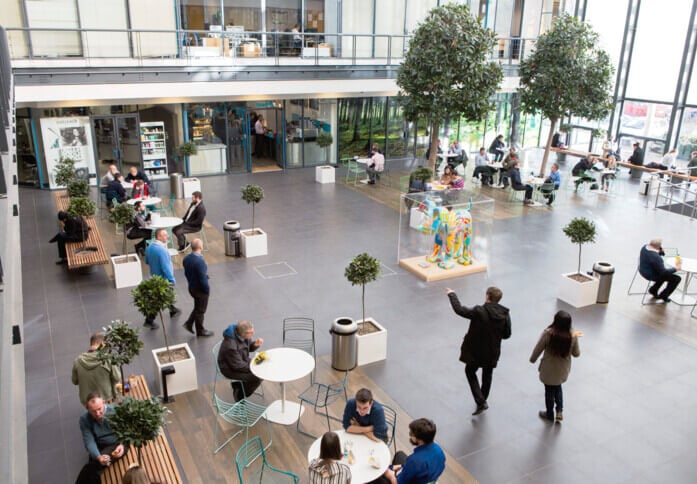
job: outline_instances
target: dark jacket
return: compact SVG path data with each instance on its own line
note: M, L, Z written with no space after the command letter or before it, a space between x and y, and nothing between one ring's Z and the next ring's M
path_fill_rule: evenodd
M642 166L644 162L644 151L640 148L636 147L629 159L628 160L630 163L635 165Z
M65 238L72 241L83 241L87 239L90 228L82 217L69 217L64 222L63 232L65 233Z
M106 197L109 202L115 198L120 203L128 199L127 194L123 186L119 180L113 180L106 186L105 191Z
M207 265L201 254L191 253L184 258L183 265L185 272L185 276L187 280L189 289L194 289L199 290L208 295L210 291L208 280Z
M515 189L524 188L525 186L522 182L520 172L518 168L511 168L508 173L509 173L509 177L511 181L511 186Z
M452 307L456 314L471 320L469 328L463 340L461 347L460 361L464 363L484 367L496 367L500 354L501 339L508 339L511 335L511 323L509 309L497 303L488 302L481 306L478 305L470 308L461 305L456 293L449 293L449 297Z
M129 172L125 177L125 181L129 182L133 182L137 180L143 180L146 184L150 185L150 182L148 178L144 173L143 171L138 170L135 176L130 173L130 170Z
M658 252L648 249L646 245L641 248L639 263L639 273L646 279L650 281L656 281L671 273L675 273L677 269L672 267L667 269L661 256Z
M186 212L183 218L184 222L183 223L191 227L200 229L205 219L206 214L206 210L202 201L197 206L192 202ZM187 216L192 209L194 211L187 220Z
M491 144L488 150L489 153L496 154L500 152L503 152L505 145L503 141L499 141L497 137Z
M590 170L594 167L593 166L586 158L581 158L581 160L573 167L572 171L572 175L575 176L579 176L583 174L583 172Z
M224 332L224 339L221 345L218 356L218 364L222 374L226 377L234 379L239 378L240 374L247 374L251 373L250 366L250 352L255 351L259 344L246 339L242 339L235 334L232 337Z

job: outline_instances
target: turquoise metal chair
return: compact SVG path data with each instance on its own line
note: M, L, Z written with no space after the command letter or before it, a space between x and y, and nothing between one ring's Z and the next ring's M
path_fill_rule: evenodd
M329 385L321 383L314 382L298 396L300 403L298 419L296 423L296 427L297 431L311 437L315 438L317 437L305 431L300 428L300 420L302 413L302 407L304 403L313 406L315 412L326 417L328 431L331 431L330 422L330 418L339 421L341 420L329 414L329 406L339 398L342 392L347 402L347 394L346 389L349 372L346 370L343 380ZM318 409L323 409L323 411L318 411Z
M266 455L260 437L255 437L241 446L234 457L240 484L253 484L270 483L285 484L283 483L295 484L299 483L299 477L291 472L276 469L267 462ZM262 457L261 464L245 471L260 455Z
M242 389L243 394L244 398L249 397L245 394L243 382L239 380L227 378L227 377L223 375L219 367L218 360L218 355L222 341L220 341L214 345L212 349L212 354L215 368L214 383L214 396L215 394L217 381L219 377L224 380L233 383L239 383ZM264 397L263 386L263 382L258 388L253 395Z
M304 317L283 318L283 346L299 349L308 353L315 359L315 368L316 366L315 323L313 319ZM314 369L311 373L311 383L314 382Z
M349 160L348 162L346 174L346 183L349 183L350 178L353 178L353 184L355 185L358 183L360 175L367 175L365 165L359 163L355 160Z
M397 450L396 449L395 432L397 419L397 415L394 409L384 404L382 404L385 416L385 420L388 427L387 441L386 442L387 446L394 445L394 453L396 454Z

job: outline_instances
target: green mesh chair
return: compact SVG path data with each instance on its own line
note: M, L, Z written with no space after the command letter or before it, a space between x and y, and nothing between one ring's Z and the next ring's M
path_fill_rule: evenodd
M260 437L254 437L241 446L237 452L235 458L235 462L240 484L255 484L268 483L285 484L283 483L295 484L299 483L299 477L293 473L276 469L267 462L266 455ZM251 467L251 464L261 455L261 463Z
M216 421L213 444L214 454L223 449L227 444L244 431L245 433L245 444L249 442L249 428L254 427L262 418L266 423L267 430L269 437L269 443L263 448L266 449L272 444L272 434L270 425L264 414L268 407L251 402L246 398L236 402L228 402L219 397L214 391L213 398L216 411ZM219 427L217 419L221 417L224 421L241 428L219 446L217 436Z
M222 341L220 341L214 345L212 349L212 354L215 368L214 383L213 392L215 396L217 381L219 378L226 381L233 383L237 383L241 386L244 398L248 397L245 393L243 382L239 380L229 378L223 375L219 367L218 360L218 355ZM263 387L263 383L259 385L259 386L253 395L264 397Z

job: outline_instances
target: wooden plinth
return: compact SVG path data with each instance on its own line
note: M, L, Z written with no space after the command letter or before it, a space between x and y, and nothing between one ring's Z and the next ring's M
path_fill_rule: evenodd
M487 270L487 265L479 263L475 261L470 265L466 266L455 262L454 268L448 269L443 269L438 267L437 263L430 263L429 267L423 268L419 264L426 260L424 255L416 257L401 259L399 265L405 268L419 277L429 282L459 277L475 273L482 272Z

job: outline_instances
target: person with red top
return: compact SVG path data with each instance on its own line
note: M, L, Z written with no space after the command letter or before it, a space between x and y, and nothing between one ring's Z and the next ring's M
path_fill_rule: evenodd
M142 180L136 180L132 193L132 197L130 198L136 199L145 198L149 196L149 185Z

